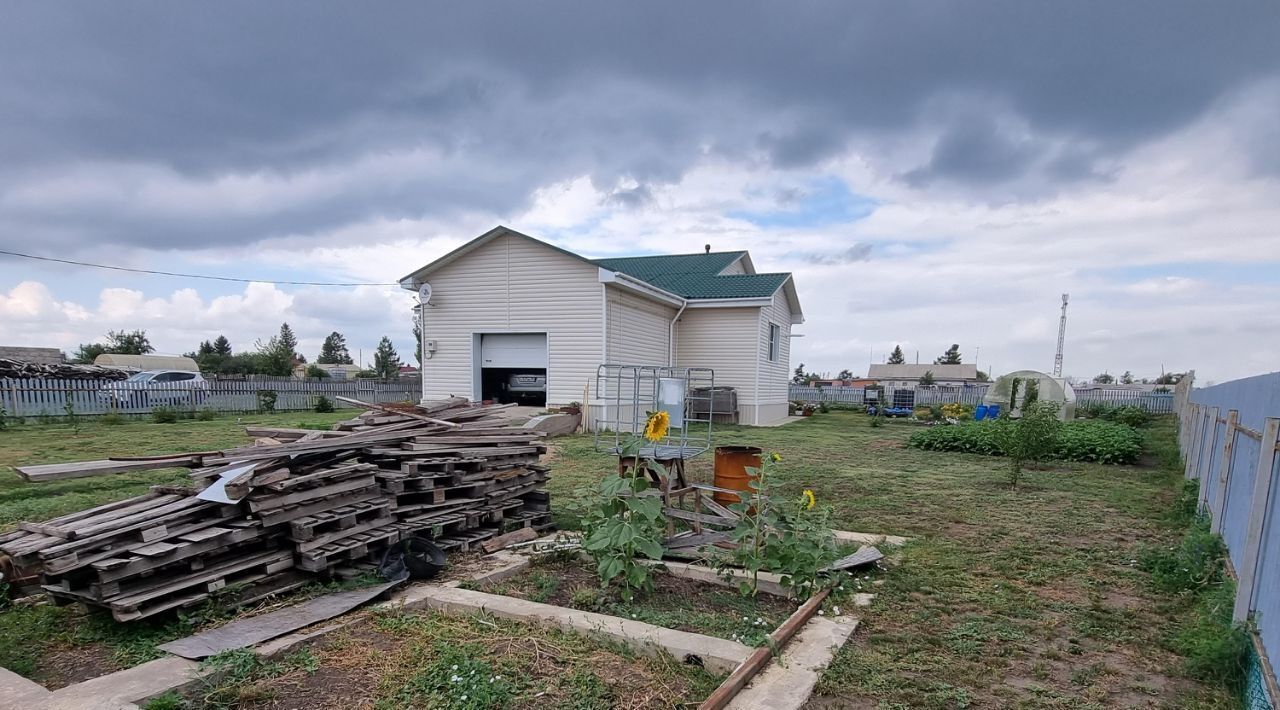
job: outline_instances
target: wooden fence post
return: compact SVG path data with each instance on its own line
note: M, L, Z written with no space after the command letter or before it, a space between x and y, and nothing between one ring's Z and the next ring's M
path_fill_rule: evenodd
M1239 622L1246 621L1252 611L1258 562L1261 556L1263 536L1266 531L1268 505L1275 478L1275 457L1277 449L1277 441L1280 437L1280 418L1268 417L1263 430L1245 539L1245 546L1237 572L1237 591L1232 620Z
M1235 439L1236 439L1239 414L1238 410L1233 409L1228 411L1222 451L1220 458L1218 474L1216 480L1216 493L1210 513L1211 517L1211 533L1220 534L1223 526L1222 516L1225 510L1226 500L1229 488L1229 478L1231 474Z

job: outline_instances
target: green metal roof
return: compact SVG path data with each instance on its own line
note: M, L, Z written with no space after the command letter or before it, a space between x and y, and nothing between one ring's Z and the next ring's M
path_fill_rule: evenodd
M790 275L785 273L720 275L720 272L748 253L744 251L599 259L593 261L600 267L628 275L685 298L695 299L771 297Z

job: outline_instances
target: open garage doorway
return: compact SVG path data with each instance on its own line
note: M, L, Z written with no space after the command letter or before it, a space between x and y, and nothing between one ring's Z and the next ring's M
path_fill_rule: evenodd
M548 346L546 333L481 333L473 335L473 352L477 352L474 377L480 399L506 403L545 407L547 403Z

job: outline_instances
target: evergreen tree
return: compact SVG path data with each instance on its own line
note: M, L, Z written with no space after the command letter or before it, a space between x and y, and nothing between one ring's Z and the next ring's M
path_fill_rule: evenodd
M225 336L220 334L212 343L213 349L216 354L224 356L232 356L232 349L229 341Z
M919 385L930 386L934 385L936 381L933 373L930 369L924 373L924 375L919 378Z
M210 341L206 340L201 342L195 354L195 358L198 359L202 357L206 357L214 354L215 350L213 345Z
M900 345L896 345L888 360L888 364L905 364L905 358Z
M380 378L387 379L395 378L398 374L401 362L391 341L387 336L383 336L380 341L375 351L373 369Z
M291 360L297 360L297 350L298 340L287 322L281 325L278 337L278 344L282 352L287 352Z
M353 363L343 335L338 332L334 331L325 338L316 361L321 364L344 364L349 365Z
M415 345L415 358L421 367L422 361L423 338L420 326L417 320L415 318L413 325L413 333Z
M943 355L936 359L934 364L945 365L952 365L961 364L961 358L958 344L953 344L946 350Z
M792 384L802 385L807 383L808 378L804 370L804 364L801 363L795 368L792 380Z

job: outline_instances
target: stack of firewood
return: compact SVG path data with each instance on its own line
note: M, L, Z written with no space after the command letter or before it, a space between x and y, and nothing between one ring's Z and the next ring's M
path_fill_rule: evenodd
M122 622L197 603L221 593L229 605L292 589L319 575L349 574L376 561L384 548L408 535L431 538L445 550L465 550L483 540L527 526L540 531L550 526L547 468L537 462L546 449L538 432L508 425L498 406L475 406L453 398L429 407L364 405L372 410L335 426L333 431L248 427L254 445L226 450L18 468L20 475L35 481L143 470L166 465L191 467L192 486L156 486L146 495L38 523L22 522L16 531L0 536L0 548L18 569L38 577L43 588L57 600L105 607Z

